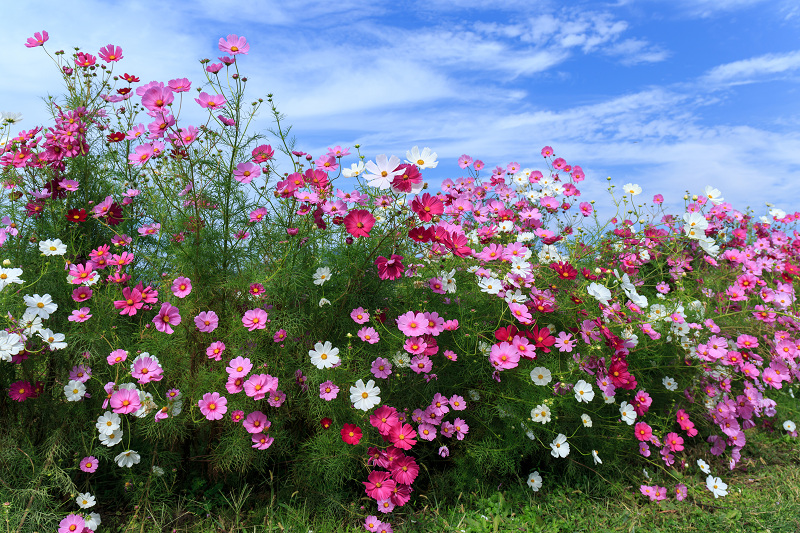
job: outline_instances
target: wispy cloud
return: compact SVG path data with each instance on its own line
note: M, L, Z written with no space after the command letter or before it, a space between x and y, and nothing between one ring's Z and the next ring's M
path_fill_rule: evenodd
M800 50L782 54L769 54L716 66L709 71L703 76L702 81L713 84L728 85L733 85L750 83L772 79L777 75L788 73L800 69Z

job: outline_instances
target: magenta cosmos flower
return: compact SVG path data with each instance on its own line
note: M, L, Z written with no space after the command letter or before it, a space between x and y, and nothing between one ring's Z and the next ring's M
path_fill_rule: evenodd
M257 329L265 329L268 315L264 310L259 308L259 309L250 310L246 311L242 319L242 323L250 331Z
M377 267L379 276L382 280L394 280L400 278L404 270L404 266L401 261L404 257L393 254L390 259L380 256L376 259L374 263Z
M202 399L198 401L198 405L202 414L209 420L220 420L227 411L227 399L216 392L204 394Z
M45 42L49 40L49 35L47 31L40 32L36 32L33 37L29 37L24 45L29 48L35 48L33 47L43 46Z
M112 393L109 403L114 413L121 414L128 414L136 411L141 407L138 391L134 389L120 389Z
M210 311L206 312L201 312L195 317L194 321L199 330L204 333L209 333L214 331L218 326L219 321L218 317L214 311Z
M244 54L248 54L250 47L244 36L241 37L235 34L231 34L224 38L220 38L218 45L220 51L224 53L233 55Z
M153 318L153 322L156 326L157 330L171 335L174 331L172 328L173 325L177 325L181 323L181 319L178 308L173 306L169 302L164 302L158 314Z
M109 44L105 47L101 48L98 55L104 61L108 63L120 61L123 57L121 47Z
M183 298L187 296L191 292L192 288L191 280L188 278L182 276L175 279L173 283L171 288L174 295L179 298Z
M355 237L369 237L369 233L372 229L376 221L375 217L368 211L364 210L351 210L344 219L344 223L346 231Z

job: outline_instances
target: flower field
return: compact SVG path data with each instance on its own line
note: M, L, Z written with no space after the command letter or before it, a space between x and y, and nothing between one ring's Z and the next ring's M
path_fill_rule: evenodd
M194 514L211 513L200 496L238 494L266 506L304 497L305 505L372 532L398 532L411 509L425 507L433 494L452 503L484 483L525 485L531 493L546 493L564 481L586 475L599 484L604 472L632 464L643 471L636 496L644 501L682 502L702 494L724 499L733 488L725 479L748 455L748 440L764 431L796 439L794 385L800 377L800 320L793 283L800 274L800 214L739 212L712 184L687 194L683 211L668 213L662 196L632 183L609 187L609 198L586 199L579 188L592 177L545 146L526 165L505 161L491 170L480 160L464 154L441 185L425 180L426 171L440 164L431 148L410 147L404 158L336 145L316 155L299 150L272 97L247 96L247 39L233 34L219 40L219 61L202 60L203 78L150 81L119 71L124 50L111 44L94 53L49 51L45 31L28 38L29 53L47 53L64 76L64 94L48 100L53 123L17 132L15 114L2 114L0 261L0 387L0 489L7 531L91 532L145 517L184 498L195 502ZM275 120L269 135L248 128L262 111ZM180 113L202 109L204 123L190 124Z

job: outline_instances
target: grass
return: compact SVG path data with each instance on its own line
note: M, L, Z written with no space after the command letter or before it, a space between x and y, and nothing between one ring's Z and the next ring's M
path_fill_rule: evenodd
M622 471L611 465L598 465L595 471L586 469L569 483L543 471L545 483L540 492L534 493L520 480L514 486L486 487L469 494L461 494L455 502L445 504L436 500L435 494L417 495L413 506L396 509L390 518L396 532L533 533L588 532L671 533L676 532L771 533L800 531L800 448L795 440L762 433L750 435L745 457L732 472L719 462L712 463L712 471L728 484L728 495L717 500L705 487L704 476L695 465L696 455L689 453L686 458L690 465L681 481L689 487L689 497L681 503L672 499L653 503L639 493L639 484L645 481L639 464ZM252 533L270 532L281 533L364 532L363 518L375 504L366 498L343 509L339 516L313 514L302 495L295 493L288 501L278 502L274 497L246 487L239 492L225 495L218 493L212 501L184 497L127 511L106 507L96 510L103 518L102 531L114 533ZM0 530L16 531L15 510L11 508ZM678 480L660 482L652 468L653 481L672 490ZM51 528L33 528L30 521L23 530L33 533L46 532Z

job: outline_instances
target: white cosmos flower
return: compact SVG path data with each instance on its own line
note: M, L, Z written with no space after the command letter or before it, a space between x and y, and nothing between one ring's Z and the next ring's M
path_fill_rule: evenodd
M430 148L426 146L420 153L418 146L414 146L411 150L406 153L407 158L406 163L415 165L421 169L428 168L435 168L438 164L437 157L437 153L432 152Z
M76 499L76 503L80 508L85 509L92 507L96 504L96 499L91 493L87 492L85 493L79 493Z
M594 462L595 465L600 464L602 464L602 460L599 457L598 451L596 450L592 450L592 455Z
M23 298L28 309L31 310L44 320L48 319L51 313L53 313L58 309L58 305L52 301L52 297L48 294L41 295L37 294L32 295L34 296L26 295Z
M623 401L620 406L620 415L623 421L629 425L633 424L635 420L637 415L635 411L631 405L629 405L627 401Z
M396 156L392 155L389 159L385 154L377 155L375 162L371 161L367 162L366 167L367 174L365 176L370 186L376 187L380 189L389 189L392 181L394 177L402 173L404 169L396 170L400 163L400 159Z
M342 168L342 175L345 177L350 178L358 176L365 171L365 165L363 161L360 161L351 165L350 169Z
M323 298L320 299L319 303L319 307L323 307L325 305L330 305L331 303L329 300L323 297Z
M319 369L331 368L334 365L340 362L339 349L334 347L328 340L324 344L319 342L316 343L313 350L309 350L309 354L311 358L311 362Z
M92 512L85 518L85 527L87 527L94 532L101 523L101 518L98 513Z
M25 346L20 335L13 333L9 333L4 330L0 330L0 360L11 362L12 360L12 356L19 354Z
M50 348L56 350L65 348L69 345L64 341L65 335L61 333L55 333L48 329L44 329L38 332L38 334L50 347Z
M595 282L593 282L587 287L587 291L589 295L593 297L597 300L604 305L609 305L609 301L611 298L611 293L609 289Z
M706 185L704 191L706 196L714 205L718 205L724 202L721 191L709 185Z
M537 367L532 369L530 375L533 382L537 385L546 385L552 380L552 376L550 371L546 368L542 367Z
M705 236L705 231L708 227L709 224L704 215L698 212L689 212L684 213L683 218L685 223L684 227L684 231L691 239L699 239Z
M350 399L356 409L366 411L379 404L380 402L380 388L375 386L374 380L369 380L365 386L364 382L360 378L350 390L351 395Z
M584 427L591 428L593 424L591 417L587 414L586 415L585 413L581 415L581 420L584 426Z
M126 450L115 457L115 460L120 467L125 467L130 468L134 465L140 463L140 455L136 451L130 450Z
M163 476L165 472L163 468L159 466L155 465L152 466L152 471L155 475L159 476Z
M64 392L67 400L72 402L79 401L84 397L86 390L84 383L76 380L70 380L64 387Z
M591 385L584 380L580 380L574 385L573 392L575 393L575 397L578 402L583 402L587 403L591 401L594 397L595 393Z
M122 430L117 430L109 434L101 433L99 437L100 443L108 447L112 447L121 442L123 434Z
M105 414L99 416L95 425L101 435L105 434L106 435L112 434L120 428L121 420L120 416L118 414L111 411L105 411Z
M786 431L790 432L794 432L796 429L796 425L793 421L789 420L787 420L783 423L783 427Z
M662 383L667 390L671 391L675 391L677 388L677 384L674 380L673 378L667 376L663 378Z
M720 478L709 475L706 480L707 488L711 491L715 498L727 495L727 485Z
M697 464L701 471L706 474L710 474L710 466L702 459L697 459Z
M628 183L622 186L625 193L634 196L642 193L642 189L638 184Z
M564 458L568 456L570 451L570 446L565 435L563 434L559 434L550 445L551 447L551 455L556 458Z
M46 256L51 256L64 255L68 247L59 239L55 239L53 240L44 240L39 242L39 248L42 253Z
M531 412L531 416L534 422L536 422L544 424L551 421L551 411L549 407L545 405L537 405Z
M481 278L478 283L478 285L481 291L493 295L498 293L503 287L502 282L496 278L491 277L487 278Z
M21 284L25 281L19 278L23 272L20 268L0 268L0 291L6 286L12 283Z
M530 473L528 477L527 484L534 492L538 492L542 485L543 484L542 479L538 471L533 471L535 472Z
M314 284L322 286L331 276L331 272L330 268L326 267L319 267L313 276Z

